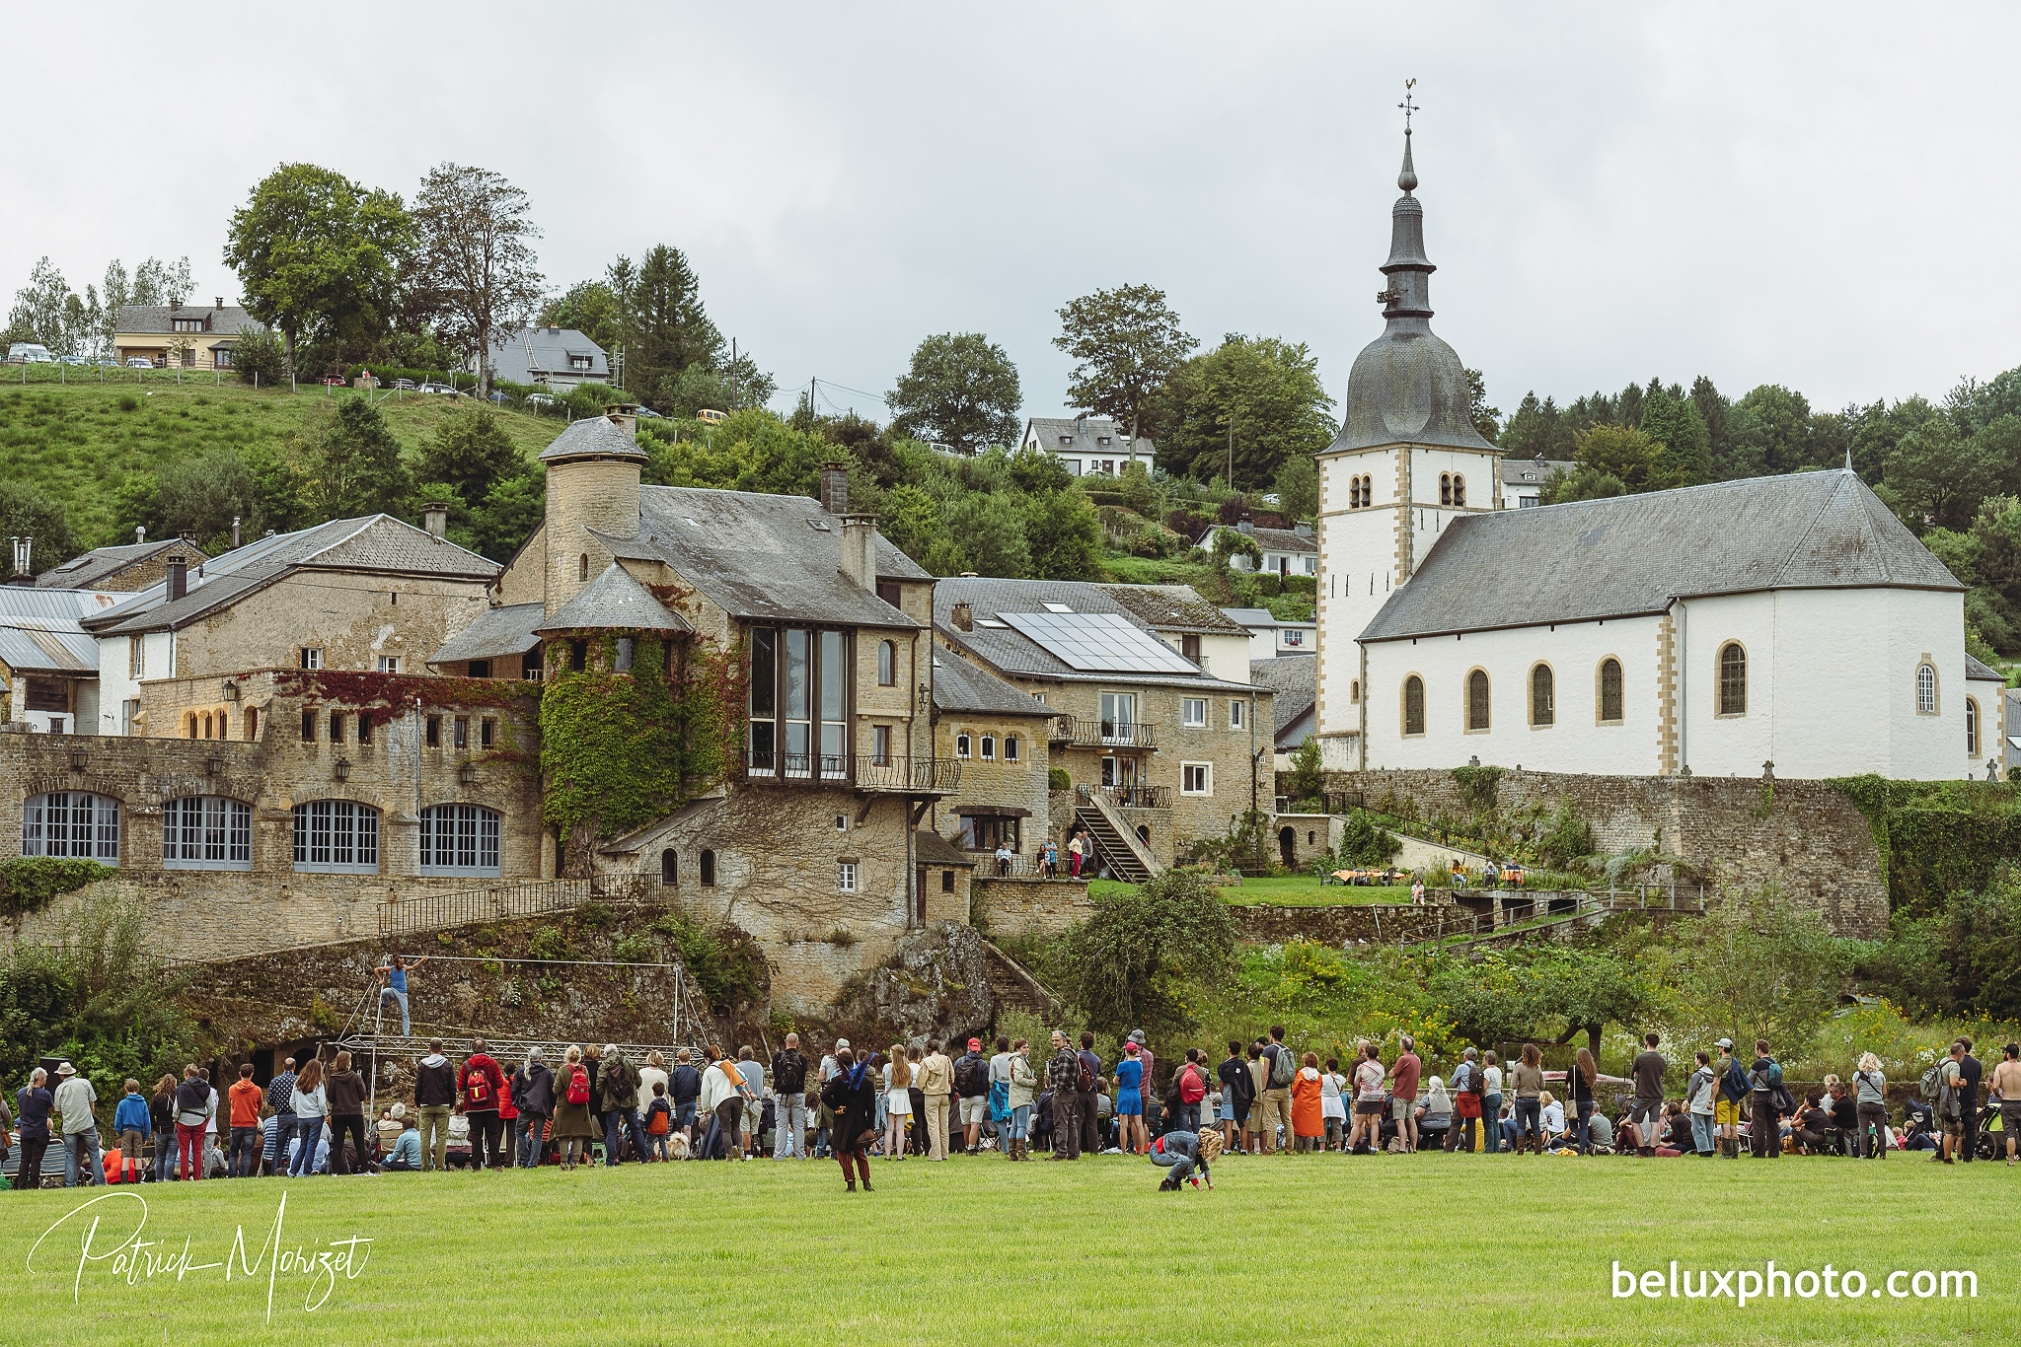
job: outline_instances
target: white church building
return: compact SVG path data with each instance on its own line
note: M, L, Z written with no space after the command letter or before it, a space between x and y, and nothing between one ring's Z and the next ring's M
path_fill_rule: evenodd
M1849 469L1733 481L1662 492L1525 509L1501 508L1498 451L1473 428L1463 363L1431 330L1422 212L1407 138L1383 300L1386 329L1353 363L1342 432L1320 458L1317 726L1328 765L1342 769L1449 768L1471 762L1557 772L1615 775L1731 775L1818 778L1870 773L1906 780L1984 776L2005 742L2003 680L1964 652L1963 586Z

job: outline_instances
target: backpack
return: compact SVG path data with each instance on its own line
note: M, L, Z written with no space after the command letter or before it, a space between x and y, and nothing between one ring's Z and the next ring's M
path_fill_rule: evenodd
M668 1113L664 1108L655 1108L650 1111L645 1131L652 1135L665 1135L669 1132Z
M1942 1073L1948 1058L1929 1068L1920 1078L1919 1091L1922 1098L1933 1101L1939 1098L1942 1087Z
M1084 1059L1077 1058L1079 1069L1076 1084L1077 1091L1081 1093L1093 1093L1097 1087L1095 1079Z
M1179 1095L1182 1103L1190 1105L1199 1103L1206 1095L1206 1087L1195 1065L1189 1063L1181 1070L1180 1077Z
M466 1110L475 1109L482 1111L488 1106L492 1106L491 1089L488 1076L481 1070L474 1070L467 1073L465 1085L466 1095Z
M966 1056L956 1063L954 1081L957 1093L965 1098L986 1094L990 1085L988 1064L983 1058Z
M572 1063L569 1068L570 1072L569 1080L564 1092L564 1101L573 1106L584 1106L588 1104L590 1093L586 1069L580 1063Z
M1269 1081L1271 1088L1286 1088L1291 1085L1296 1074L1296 1067L1291 1050L1282 1044L1277 1044L1273 1058Z

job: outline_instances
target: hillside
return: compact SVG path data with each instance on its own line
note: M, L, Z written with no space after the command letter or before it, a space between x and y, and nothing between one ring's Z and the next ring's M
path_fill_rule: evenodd
M114 492L127 478L220 447L282 449L291 433L304 431L330 413L338 398L360 396L348 390L258 390L236 383L213 385L206 374L178 386L162 372L152 372L145 382L0 385L0 480L29 483L63 504L79 547L127 542L115 513ZM410 459L433 428L462 400L435 395L374 395L388 425ZM497 416L516 446L531 459L561 428L551 419L503 410ZM38 567L55 562L38 554Z

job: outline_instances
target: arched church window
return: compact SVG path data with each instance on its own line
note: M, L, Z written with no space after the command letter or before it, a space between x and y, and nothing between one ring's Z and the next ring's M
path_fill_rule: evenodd
M1938 709L1938 687L1936 671L1930 663L1925 662L1919 665L1916 672L1916 713L1923 715L1935 715Z
M1979 738L1979 708L1975 699L1968 698L1966 702L1966 731L1968 755L1976 758L1980 755Z
M589 561L586 553L579 555L579 580L584 581L588 581Z
M1452 478L1452 504L1457 507L1466 506L1465 483L1463 475L1454 474Z
M1487 731L1490 727L1490 690L1489 677L1484 670L1476 669L1469 673L1466 686L1467 700L1467 720L1466 727L1468 731Z
M1604 724L1621 722L1623 718L1623 681L1620 661L1610 657L1601 662L1599 669L1599 721Z
M1540 663L1533 667L1531 675L1531 722L1533 726L1547 727L1555 723L1555 683L1553 671L1547 664Z
M1718 660L1718 714L1725 716L1745 715L1747 707L1747 658L1743 647L1738 642L1729 642L1720 649Z
M1425 733L1424 687L1421 678L1416 675L1409 675L1403 684L1402 701L1403 732L1405 736L1417 736Z
M1361 509L1363 504L1362 489L1362 478L1358 475L1350 478L1350 509Z
M1451 474L1442 473L1440 477L1440 505L1449 505L1453 504L1453 480Z

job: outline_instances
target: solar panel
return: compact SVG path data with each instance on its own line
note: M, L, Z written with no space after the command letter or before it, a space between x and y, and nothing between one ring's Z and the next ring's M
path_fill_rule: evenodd
M998 613L999 618L1074 669L1089 672L1198 674L1199 669L1149 633L1120 615L1103 613L1046 613Z

